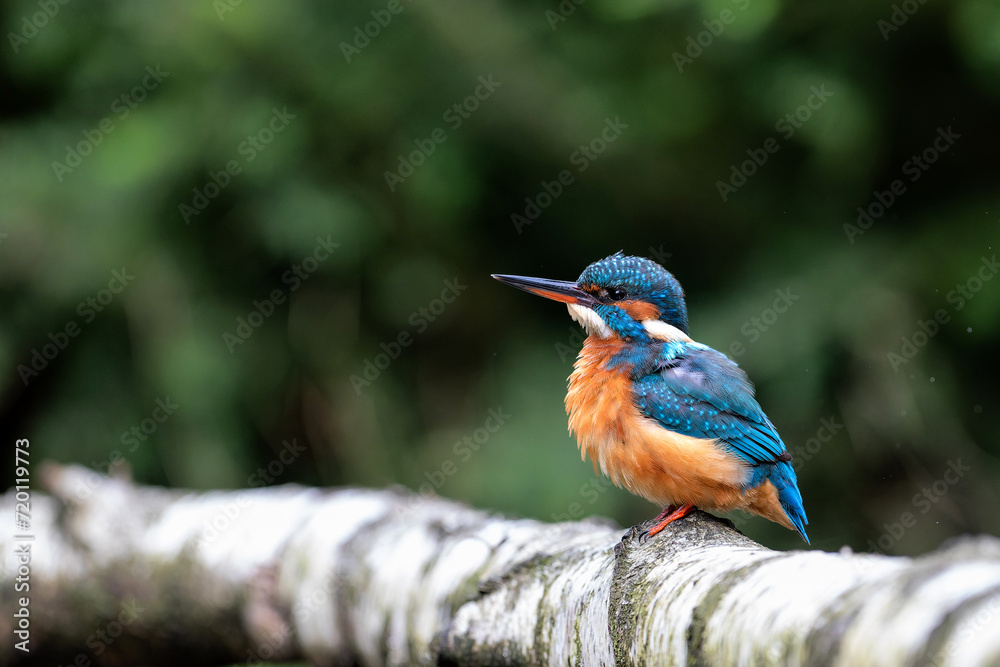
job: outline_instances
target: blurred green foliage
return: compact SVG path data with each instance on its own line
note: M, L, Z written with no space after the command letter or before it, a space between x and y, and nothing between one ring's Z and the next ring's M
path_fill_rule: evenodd
M580 335L562 307L493 283L493 271L573 280L588 263L620 249L662 260L688 290L692 336L736 357L758 386L758 397L798 461L814 546L922 552L961 532L1000 532L998 502L1000 281L987 282L959 308L955 295L996 252L1000 134L1000 11L992 0L782 3L777 0L595 0L555 3L372 2L350 7L316 2L51 3L23 0L5 4L0 62L0 360L2 437L30 437L34 456L107 468L120 455L140 481L197 489L283 483L421 486L480 507L545 519L572 514L605 514L628 526L659 510L596 479L567 434L562 400ZM799 547L795 535L757 518L739 527L770 546ZM913 181L905 165L950 128L959 135ZM903 190L880 216L873 207L898 178ZM927 339L918 333L940 308L948 319ZM483 431L492 408L510 415L495 433ZM890 363L905 337L917 345L905 363ZM783 313L772 312L777 290L797 296ZM971 468L953 483L941 481L957 461ZM858 206L873 211L872 225L856 230ZM158 398L179 406L159 424ZM116 294L113 272L135 276ZM893 535L905 512L916 524ZM573 179L550 198L563 171Z

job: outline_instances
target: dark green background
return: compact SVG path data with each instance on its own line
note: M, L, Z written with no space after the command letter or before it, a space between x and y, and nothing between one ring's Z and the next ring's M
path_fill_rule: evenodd
M321 2L112 3L75 0L44 17L45 2L11 2L4 8L0 115L0 434L31 439L36 479L41 458L106 467L118 449L141 482L202 489L244 487L293 440L305 449L274 478L274 483L415 487L445 477L437 493L482 507L549 520L574 508L631 525L660 509L619 490L598 485L567 434L562 400L579 336L563 307L502 286L488 278L495 271L573 280L588 263L618 250L662 259L688 290L692 336L725 352L744 344L738 360L758 386L758 398L797 458L814 547L867 549L880 538L891 553L920 553L959 533L1000 530L997 495L1000 424L996 376L1000 280L987 282L959 311L947 295L997 253L1000 95L1000 7L992 0L911 0L893 31L891 2L588 0L556 22L557 4L403 1L396 15L381 1L334 9ZM276 289L287 298L231 353L223 337ZM850 239L844 228L898 178L906 189L867 231ZM724 202L717 185L771 137L779 148ZM565 169L574 179L531 225L517 229L512 219ZM445 140L392 192L384 174L439 129ZM26 385L19 369L72 321L81 331ZM350 380L404 331L413 339L376 379L356 392ZM77 310L123 267L136 278L90 321ZM897 371L888 360L940 308L949 320ZM511 417L466 461L453 449L498 407ZM282 275L314 252L319 237L340 245L294 292ZM959 136L914 183L903 168L949 126ZM180 407L132 452L120 440L168 398ZM571 155L599 136L608 119L628 125L585 171ZM232 160L241 171L187 222L181 210ZM480 76L501 83L458 128L444 114L476 91ZM801 547L793 533L754 518L740 527L770 547ZM251 160L241 144L267 126L276 108L295 116ZM414 324L452 279L466 287L432 322ZM344 51L374 13L391 21L347 62ZM101 139L71 172L55 172L87 134ZM113 105L145 80L147 66L169 74L135 93L134 108ZM689 48L688 37L707 45L678 72L675 55ZM810 117L790 136L777 123L797 111ZM772 319L776 289L799 298ZM830 97L805 112L813 86ZM947 484L949 462L971 468ZM934 502L913 498L938 481ZM890 536L905 512L916 524ZM844 426L827 439L822 419Z

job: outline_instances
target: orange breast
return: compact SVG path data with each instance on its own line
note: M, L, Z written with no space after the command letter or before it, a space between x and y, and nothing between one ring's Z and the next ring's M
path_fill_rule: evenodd
M717 444L715 440L692 437L670 431L639 412L634 403L630 382L621 371L607 368L608 360L623 347L619 339L599 339L592 336L587 338L570 378L566 402L570 431L575 434L583 459L590 457L595 467L611 478L615 484L662 506L691 503L706 509L731 509L754 504L756 490L741 492L741 485L750 472L748 467Z

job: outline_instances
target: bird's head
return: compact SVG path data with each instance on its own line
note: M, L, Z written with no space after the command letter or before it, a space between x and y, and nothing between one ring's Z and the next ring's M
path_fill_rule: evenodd
M686 307L682 287L674 276L658 264L645 258L629 256L618 253L587 266L576 282L559 281L508 275L492 275L499 281L540 296L566 303L572 317L586 329L588 334L602 338L618 337L631 340L645 340L651 337L672 339L687 337L688 324Z

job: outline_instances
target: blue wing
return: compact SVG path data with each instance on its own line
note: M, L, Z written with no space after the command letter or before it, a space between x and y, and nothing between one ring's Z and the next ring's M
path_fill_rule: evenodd
M652 371L634 380L634 394L639 411L669 429L690 436L717 440L753 468L753 473L746 484L747 488L757 487L766 479L772 482L778 491L779 499L790 519L805 538L803 525L808 523L789 454L776 430L753 397L753 387L745 373L728 357L703 345L678 342L665 345L655 362Z
M659 358L653 371L634 382L637 405L643 414L656 420L669 429L696 437L722 440L738 456L751 465L787 460L789 456L775 429L753 397L753 388L744 372L727 357L709 347L688 345L675 345Z

